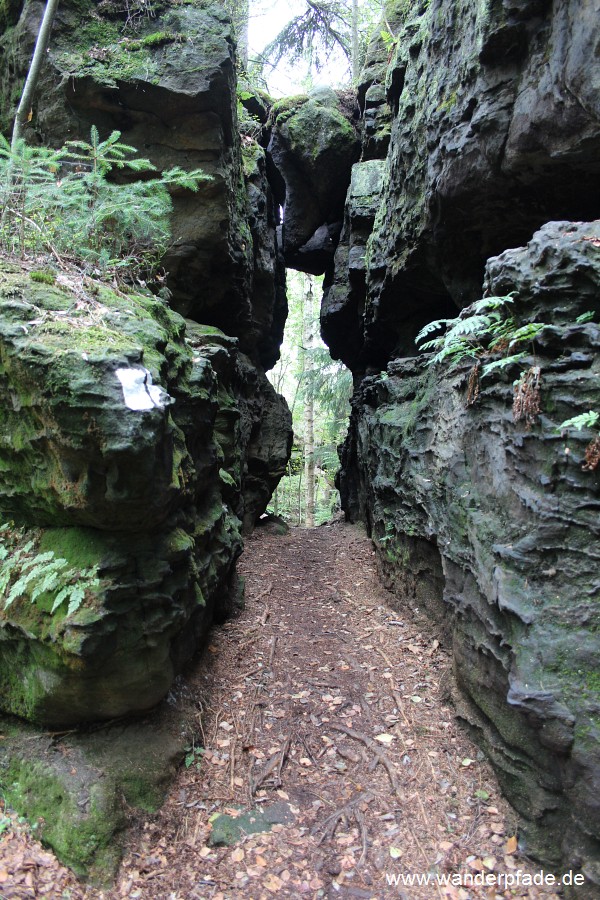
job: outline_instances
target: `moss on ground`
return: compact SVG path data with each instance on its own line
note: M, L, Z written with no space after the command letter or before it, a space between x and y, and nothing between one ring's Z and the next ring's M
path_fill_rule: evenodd
M24 758L13 757L5 771L0 774L0 784L8 804L26 816L31 823L40 822L40 836L76 874L104 880L107 874L113 874L121 849L114 842L115 829L124 826L124 817L117 804L116 796L93 784L78 797L73 795L72 790L55 771L39 762Z

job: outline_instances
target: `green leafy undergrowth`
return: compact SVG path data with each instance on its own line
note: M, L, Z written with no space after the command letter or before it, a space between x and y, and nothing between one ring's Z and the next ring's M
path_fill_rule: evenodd
M442 319L429 323L420 331L415 340L422 350L435 350L434 355L426 362L429 366L444 362L455 365L466 359L480 360L481 356L503 353L501 357L482 366L481 377L521 362L527 353L522 344L531 343L544 327L546 323L530 322L518 327L507 309L514 301L514 292L508 295L488 297L479 300L454 319ZM444 334L425 341L428 336L443 328L447 328Z
M25 530L9 524L0 525L0 594L4 596L4 608L8 609L19 598L28 598L31 603L49 604L50 613L54 613L63 605L67 606L67 617L76 612L84 601L87 591L100 585L96 567L78 569L69 566L66 559L59 557L52 551L38 552L36 538L27 538Z
M513 366L521 367L520 377L513 382L513 418L515 422L523 420L528 428L536 421L541 409L541 390L542 371L535 359L535 340L548 323L533 321L518 325L509 311L517 292L503 296L485 297L463 310L457 318L436 320L425 326L416 336L415 343L426 351L435 351L425 364L428 366L444 363L451 368L466 360L471 360L473 364L469 378L466 405L471 406L480 394L480 379ZM556 427L561 430L572 428L580 431L585 428L595 429L600 419L598 412L590 411L566 420ZM584 469L591 470L600 466L600 434L597 434L586 450ZM584 324L593 320L594 312L590 311L576 317L575 324ZM444 333L432 338L432 334L445 328ZM487 357L498 357L484 363ZM531 354L535 360L531 365Z
M114 131L102 141L97 126L92 126L89 140L69 140L58 150L29 146L21 140L14 151L0 134L0 249L26 256L46 252L62 262L65 257L94 274L118 273L132 277L144 275L156 268L170 243L171 188L197 191L200 183L212 178L199 168L188 172L176 166L160 174L148 159L138 158L134 147L121 142L121 132ZM131 177L141 177L124 184L111 181L111 173L115 170L128 170Z

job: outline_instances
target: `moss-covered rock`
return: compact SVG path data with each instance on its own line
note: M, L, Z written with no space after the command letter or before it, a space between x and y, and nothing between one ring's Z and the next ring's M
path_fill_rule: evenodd
M155 812L162 803L169 784L189 745L193 743L197 726L197 707L189 697L175 690L151 717L93 728L48 739L48 734L8 717L1 718L3 739L0 745L0 790L6 802L29 820L42 840L79 876L97 883L110 883L120 860L127 821L138 814Z
M220 2L153 3L151 12L144 4L96 3L89 0L62 0L56 17L46 64L43 68L26 136L33 141L59 146L68 138L87 139L93 123L104 137L118 129L124 142L135 147L161 170L178 165L185 169L201 168L213 179L202 184L197 194L180 190L174 193L173 243L163 260L172 307L188 318L217 327L239 338L241 349L265 368L274 364L281 337L282 284L285 278L274 230L276 211L263 174L260 199L256 197L256 181L247 189L240 145L233 34L230 20ZM0 38L0 126L7 134L27 70L39 21L39 4L27 4L18 22ZM264 117L261 99L251 108ZM267 260L273 274L265 278Z
M286 262L289 266L317 274L322 273L331 261L341 229L344 203L352 165L358 157L359 144L356 128L344 104L345 99L330 89L317 89L309 94L285 98L275 103L270 114L273 124L270 152L281 178L279 204L284 207L283 249Z
M227 367L218 376L209 361L219 344L202 349L187 341L184 320L148 294L120 294L90 281L53 286L31 280L16 267L5 267L0 275L0 392L2 396L0 447L2 517L26 527L23 541L34 540L33 553L66 560L69 571L95 570L98 581L85 587L85 601L69 616L62 607L51 613L52 596L31 602L28 589L0 614L0 691L2 709L38 722L68 723L112 717L154 706L168 690L176 674L195 649L225 589L240 548L239 521L233 509L241 490L241 443L234 458L225 460L215 427L217 416L239 418ZM231 468L235 490L218 479L222 466ZM135 391L123 377L123 372L141 375ZM221 441L235 428L228 420Z
M70 289L33 282L18 271L4 269L0 275L0 391L2 406L0 430L0 511L19 523L49 526L78 525L123 531L137 531L142 520L147 528L156 527L192 498L195 489L190 482L198 466L210 466L210 459L193 461L185 443L194 435L184 435L176 420L186 402L196 410L197 431L210 430L216 407L214 374L204 362L194 363L184 340L185 322L149 295L120 295L106 287L89 282L81 295L74 283ZM128 374L140 373L143 409L132 408L129 394L121 380Z

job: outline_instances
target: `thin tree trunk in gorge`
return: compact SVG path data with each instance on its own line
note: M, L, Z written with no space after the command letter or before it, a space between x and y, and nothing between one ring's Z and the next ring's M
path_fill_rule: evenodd
M351 20L352 24L351 64L352 66L352 80L355 85L358 83L359 71L359 49L358 26L358 0L352 0L352 16Z
M23 128L28 118L42 65L46 55L53 23L59 0L48 0L41 23L32 59L15 118L11 143L12 152L15 152L18 142L21 139Z
M314 388L312 374L312 357L311 353L313 336L313 296L312 279L308 275L308 285L304 300L304 327L303 341L305 356L305 391L304 414L304 460L306 501L305 506L305 521L306 527L311 528L315 526L315 490L314 427Z

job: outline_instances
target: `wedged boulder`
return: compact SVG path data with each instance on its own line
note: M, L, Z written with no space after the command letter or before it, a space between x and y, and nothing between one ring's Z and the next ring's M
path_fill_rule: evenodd
M520 362L498 368L480 380L478 397L472 359L425 368L425 357L392 360L384 373L364 379L354 398L352 422L343 457L342 502L348 515L368 522L385 580L402 602L423 608L452 635L458 710L492 760L506 795L522 817L521 843L527 852L558 869L584 872L587 887L577 897L595 897L600 885L600 687L597 674L599 611L600 510L599 471L586 464L586 448L599 432L587 428L559 430L562 421L600 408L600 223L549 223L525 247L507 251L488 262L483 291L492 296L515 294L510 310L515 328L532 321L546 324ZM513 421L514 379L531 369L540 376L540 394L532 385L526 393L532 420Z
M331 263L342 225L344 203L352 165L358 159L359 149L358 134L352 122L354 108L347 109L348 99L329 89L316 89L311 93L278 101L272 109L273 125L268 151L279 176L279 192L276 199L283 210L283 252L287 266L314 274L322 274Z

